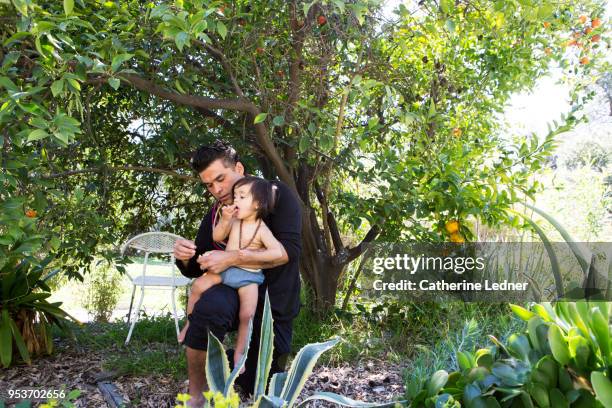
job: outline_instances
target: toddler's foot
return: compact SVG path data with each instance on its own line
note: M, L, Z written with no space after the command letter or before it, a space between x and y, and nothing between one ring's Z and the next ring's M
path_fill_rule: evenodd
M188 320L180 332L178 336L178 343L181 344L184 342L187 330L189 326L189 322Z
M234 355L234 366L235 368L238 364L243 355L243 353L239 353L235 352ZM239 372L239 374L243 374L245 370L245 369L244 365Z

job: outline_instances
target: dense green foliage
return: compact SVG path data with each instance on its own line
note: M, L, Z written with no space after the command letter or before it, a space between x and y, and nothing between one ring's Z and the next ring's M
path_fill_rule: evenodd
M491 225L520 222L505 211L514 202L533 195L540 185L528 176L542 167L557 135L581 119L571 112L553 126L547 138L539 141L533 136L501 137L497 117L512 92L530 88L552 63L561 65L573 85L573 110L579 108L590 95L582 91L589 80L608 68L600 57L608 42L601 19L603 2L587 0L563 4L546 1L426 1L400 8L389 18L373 0L305 2L187 1L157 4L153 2L27 2L18 0L0 6L2 48L0 54L0 152L2 163L0 205L36 211L38 232L45 237L45 246L65 272L76 276L98 254L112 258L111 248L132 233L156 226L191 237L202 213L202 190L188 170L189 153L198 145L220 136L233 141L245 157L249 170L283 180L297 191L305 208L302 276L313 287L318 307L330 307L344 267L363 252L365 242L375 239L447 240L443 225L450 219L461 220L460 233L469 240L473 234L463 221L472 215ZM0 235L12 243L19 232L0 227Z

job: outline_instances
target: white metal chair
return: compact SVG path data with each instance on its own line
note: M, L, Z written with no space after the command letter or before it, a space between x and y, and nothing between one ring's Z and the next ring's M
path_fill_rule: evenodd
M187 286L191 281L191 279L176 274L176 267L173 252L175 242L183 237L167 232L148 232L136 236L128 240L122 247L121 253L123 257L128 249L134 249L144 252L144 259L142 272L139 276L133 277L128 274L133 284L133 287L128 315L128 324L130 327L125 343L127 345L131 339L132 333L139 316L144 296L145 287L154 287L158 289L167 289L171 290L171 297L177 337L179 333L178 319L175 296L176 287ZM147 276L147 267L149 259L149 254L170 254L170 262L171 276ZM135 316L131 318L135 292L138 286L141 290L141 296L136 311Z

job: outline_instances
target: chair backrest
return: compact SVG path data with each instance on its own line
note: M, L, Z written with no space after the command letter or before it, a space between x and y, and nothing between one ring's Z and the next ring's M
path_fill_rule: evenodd
M131 248L143 251L145 254L141 276L145 277L147 268L149 255L151 253L162 253L171 255L170 265L173 281L176 277L173 251L175 242L179 239L184 239L180 236L166 232L146 232L138 235L130 239L122 246L121 253L123 257L126 251ZM132 275L127 274L129 278L133 281Z
M164 253L168 254L173 253L174 246L176 241L183 238L175 234L164 232L146 232L148 233L143 233L136 236L127 241L122 247L121 252L123 256L127 250L131 248L140 250L146 253Z

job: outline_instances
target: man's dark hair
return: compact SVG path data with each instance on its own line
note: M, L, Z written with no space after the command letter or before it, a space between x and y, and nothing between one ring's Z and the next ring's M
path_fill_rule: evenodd
M256 215L258 219L262 219L273 213L276 200L276 187L270 182L262 178L251 176L245 176L236 182L233 187L233 192L240 186L250 185L250 189L253 201L259 206Z
M220 140L216 140L213 144L200 147L194 154L191 161L192 168L198 173L200 173L207 168L210 164L219 159L223 159L226 166L233 166L240 160L236 151L229 143Z

